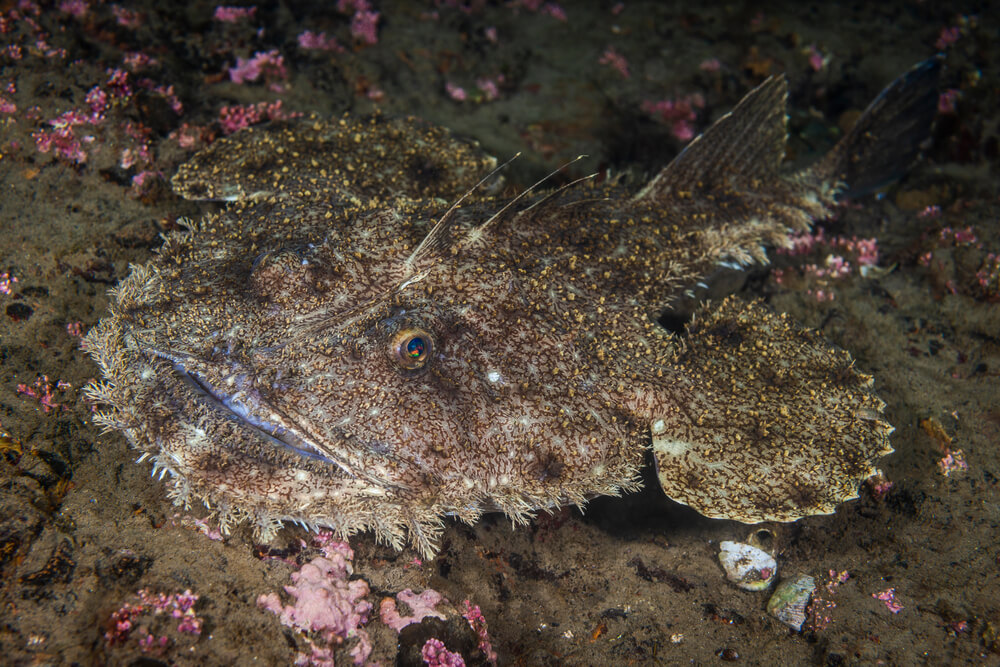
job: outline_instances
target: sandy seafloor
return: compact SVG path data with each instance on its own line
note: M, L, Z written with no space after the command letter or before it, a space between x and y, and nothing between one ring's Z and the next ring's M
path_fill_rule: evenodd
M405 589L434 589L460 607L465 599L481 607L500 665L814 664L1000 664L1000 380L1000 287L998 281L998 116L997 5L988 3L776 3L758 7L684 2L566 3L533 9L526 3L378 3L377 44L362 44L350 34L351 17L332 2L274 4L235 24L213 20L214 4L83 2L0 2L0 417L3 457L0 485L0 663L22 665L288 665L307 649L307 638L255 604L259 595L282 590L292 572L319 553L301 528L287 528L270 548L255 544L245 526L223 540L211 539L205 508L177 509L119 434L99 434L80 389L98 373L78 338L106 311L108 289L161 244L160 234L213 207L181 201L164 181L196 149L177 140L179 128L199 141L221 134L221 107L279 101L284 112L413 114L449 127L502 158L522 150L507 179L520 185L579 153L590 155L571 171L627 172L638 184L679 151L686 126L643 110L643 101L694 100L692 129L699 131L769 73L785 72L790 80L791 151L796 160L830 146L843 124L895 76L941 49L947 55L942 91L950 91L926 160L881 198L860 198L819 224L827 240L808 255L784 256L731 282L748 298L758 296L852 352L860 369L871 373L896 431L882 469L892 488L867 485L834 515L769 527L781 577L810 573L820 587L804 629L796 633L765 613L766 593L740 591L726 581L716 558L719 540L747 538L756 528L705 518L660 496L654 481L645 492L557 512L516 530L503 517L489 516L474 527L449 522L438 558L421 563L411 549L396 553L365 534L352 537L355 575L370 584L372 661L395 665L399 638L378 620L378 602ZM201 635L177 631L178 619L145 613L130 632L115 634L111 617L139 591L195 594ZM878 266L831 279L807 267L847 252L831 238L876 238ZM94 87L110 97L103 121L72 126L86 160L67 143L42 152L64 112L89 109ZM404 634L398 664L409 664L429 635L456 636L470 665L484 662L459 618L450 627L416 627ZM286 68L238 85L228 74L238 58L277 49ZM296 39L306 29L337 38L344 52L302 49ZM337 665L352 664L350 638L335 656ZM448 84L465 90L465 101L453 99ZM628 78L612 61L616 54L627 62Z

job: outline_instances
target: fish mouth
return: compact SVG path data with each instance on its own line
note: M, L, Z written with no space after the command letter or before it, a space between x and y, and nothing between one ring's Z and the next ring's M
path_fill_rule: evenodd
M234 373L236 392L222 391L202 375L188 369L191 358L184 355L153 349L146 349L149 353L170 363L173 376L197 396L201 403L223 418L238 423L241 428L254 434L266 442L305 459L324 463L335 467L347 476L355 479L364 478L380 486L394 486L357 470L348 463L333 455L331 445L325 444L321 445L304 433L304 429L277 423L260 416L261 412L277 413L261 397L255 389L248 388L247 373ZM355 449L360 448L385 457L392 448L385 442L363 440L356 435L339 427L333 429L333 437L338 442Z
M175 377L195 392L201 399L203 403L225 418L236 422L268 442L281 447L304 458L322 461L344 467L338 462L330 458L322 452L321 448L305 438L279 424L265 420L258 415L244 402L238 399L241 392L233 394L220 391L203 377L187 370L183 365L175 362L172 367Z

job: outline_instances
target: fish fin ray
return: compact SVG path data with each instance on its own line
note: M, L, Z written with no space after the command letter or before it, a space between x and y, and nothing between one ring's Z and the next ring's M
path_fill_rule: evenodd
M733 187L758 180L777 179L784 156L787 133L786 122L787 81L782 74L769 78L745 96L733 110L716 120L704 133L697 137L634 198L638 200L648 199L661 200L673 194L713 190L722 186Z

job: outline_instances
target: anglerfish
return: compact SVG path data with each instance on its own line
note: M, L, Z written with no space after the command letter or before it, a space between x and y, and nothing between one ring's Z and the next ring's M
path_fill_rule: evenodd
M398 549L410 543L425 556L434 555L447 515L472 524L485 512L499 511L521 524L541 510L635 490L650 449L663 494L706 515L752 523L826 514L853 497L891 447L882 403L848 353L761 303L729 299L701 306L681 333L660 326L659 316L689 287L720 266L767 262L766 247L788 245L789 235L828 215L840 196L896 178L915 157L934 117L939 62L927 61L892 83L828 153L806 169L785 167L787 82L779 75L760 84L640 189L614 179L586 179L558 188L535 187L512 199L478 183L497 164L476 145L416 119L377 116L273 122L220 139L179 169L172 186L183 198L231 202L168 237L151 261L133 269L111 294L110 313L88 334L85 344L104 376L88 388L100 425L121 432L161 476L168 475L175 502L203 501L216 512L223 531L246 519L266 542L287 521L345 536L367 530Z

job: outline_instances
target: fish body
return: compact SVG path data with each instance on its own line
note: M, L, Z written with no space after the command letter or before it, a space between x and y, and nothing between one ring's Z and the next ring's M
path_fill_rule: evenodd
M261 540L269 540L286 520L344 535L367 529L399 549L409 541L425 555L434 554L446 514L473 524L486 511L501 511L521 523L540 510L637 489L646 452L652 449L661 486L668 496L707 515L755 523L831 512L875 472L878 459L892 451L881 403L848 354L762 305L729 299L700 309L684 335L671 334L656 322L674 298L718 266L766 262L765 246L787 244L788 234L825 215L845 187L866 187L911 158L931 122L938 64L932 60L896 81L827 157L800 173L783 172L786 83L774 77L757 88L639 191L590 180L556 191L531 191L512 202L475 188L476 180L496 164L474 146L412 119L371 118L272 124L221 140L179 169L174 190L187 198L231 200L230 206L168 237L156 258L133 271L112 293L111 313L86 338L105 378L89 387L90 398L107 406L97 420L123 434L173 481L171 493L180 504L200 498L217 510L223 529L249 518Z

